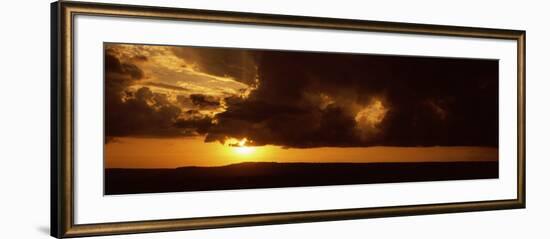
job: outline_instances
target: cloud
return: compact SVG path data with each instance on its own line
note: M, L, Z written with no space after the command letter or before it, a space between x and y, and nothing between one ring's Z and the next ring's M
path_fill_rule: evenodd
M165 96L153 93L148 87L142 87L134 93L129 96L123 101L110 101L110 104L106 106L106 136L118 137L123 136L154 137L171 136L175 136L181 133L173 126L181 111L179 108L167 103Z
M181 91L187 92L191 90L188 89L180 86L168 84L157 82L144 82L143 85L155 87L162 88L170 90Z
M147 82L141 82L151 87L152 91L165 91L163 92L185 89L198 93L212 95L219 95L236 94L242 90L248 88L249 84L242 83L245 82L254 81L255 71L253 57L245 51L228 49L209 48L181 47L150 45L124 44L106 44L106 49L121 61L137 65L147 77Z
M108 50L105 55L105 85L106 89L105 94L105 134L107 142L111 142L116 137L126 136L147 137L160 137L181 134L174 125L181 111L180 108L173 106L168 100L165 95L152 92L148 87L142 87L135 91L129 91L128 87L134 84L144 78L143 72L139 67L134 64L120 61L113 52Z
M211 48L140 46L106 48L106 137L130 136L135 137L177 137L203 135L206 142L224 142L230 139L246 139L249 145L275 145L290 148L331 147L397 146L498 146L498 61L491 60L347 54Z
M201 109L216 109L220 107L220 100L214 97L201 94L191 94L190 97L192 103L197 106Z
M222 142L231 138L246 138L254 145L279 145L285 147L348 147L381 145L408 146L465 145L498 146L498 62L490 60L406 57L320 53L263 51L258 65L260 85L246 100L229 100L227 110L215 116L217 123L210 129L206 138L207 142L218 141Z
M236 87L241 88L246 85L236 81L217 78L202 72L186 70L179 72L179 66L172 63L184 62L172 54L170 48L162 47L119 44L108 44L105 48L105 129L106 143L116 142L116 137L176 137L193 136L205 134L211 119L211 115L221 109L220 98L199 92L214 92L231 90ZM170 79L175 78L188 84L189 88L179 85L173 80L162 80L166 78ZM215 85L221 89L211 90L209 81L217 81Z
M190 132L191 135L203 135L207 133L212 126L212 118L206 116L203 116L199 117L193 117L185 119L180 119L175 122L175 126L179 129L183 129L186 132Z
M194 67L198 71L212 75L222 77L229 77L237 81L250 85L255 83L257 76L257 68L256 64L258 52L240 49L220 48L213 48L203 47L199 48L195 47L172 47L171 49L177 57L185 60L187 64Z

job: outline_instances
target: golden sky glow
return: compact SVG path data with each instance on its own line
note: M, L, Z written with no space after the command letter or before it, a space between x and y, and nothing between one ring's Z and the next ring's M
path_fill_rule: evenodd
M486 147L358 147L344 148L326 147L303 149L286 149L276 146L245 147L223 145L219 143L204 143L204 139L200 137L191 137L189 138L150 139L140 138L119 138L116 142L107 144L105 148L106 158L106 167L111 168L171 168L185 166L217 166L242 162L408 162L425 161L429 162L438 161L476 161L493 161L498 159L498 149Z

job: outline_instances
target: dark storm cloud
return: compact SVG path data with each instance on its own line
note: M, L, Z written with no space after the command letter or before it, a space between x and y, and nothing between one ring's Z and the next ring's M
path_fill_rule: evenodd
M146 82L142 85L152 86L161 88L170 90L183 91L189 91L189 89L179 86L168 84L156 82Z
M174 106L168 103L164 96L160 94L154 93L147 87L142 87L124 101L114 99L110 100L106 108L106 136L118 137L123 136L157 137L168 136L174 136L180 133L173 125L180 113L180 108ZM113 97L107 95L105 97Z
M136 88L136 82L146 79L142 70L134 64L121 61L107 49L105 58L106 94L106 138L111 139L122 136L145 137L167 137L197 135L205 135L207 142L224 141L231 138L241 139L247 138L250 145L275 145L294 148L372 146L376 145L397 146L498 146L498 61L487 60L321 53L248 50L237 49L173 47L172 51L198 71L222 77L230 77L249 85L260 84L246 97L233 96L224 98L195 93L186 88L170 85L150 84L142 81L139 85L146 85L187 92L172 97L170 102L165 95L153 92L147 87ZM212 112L226 109L212 117ZM133 84L134 90L128 90Z
M112 50L107 50L105 56L105 63L106 73L111 76L117 73L119 77L127 77L131 80L140 80L143 76L143 71L133 64L129 63L123 63L114 55ZM118 80L116 79L110 79L113 80Z
M148 61L148 57L143 55L137 55L131 59L134 59L132 60L138 61L142 61L140 62L147 61Z
M209 130L206 141L223 141L228 138L247 138L257 145L273 144L289 147L354 146L389 145L402 146L465 145L494 146L498 145L498 61L478 60L407 57L340 54L263 51L258 65L260 85L246 100L229 100L227 111L216 115L217 123ZM387 109L382 121L371 131L362 130L355 119L360 106L368 105L374 98L382 101Z
M176 121L175 126L180 129L184 129L188 131L189 132L193 132L197 134L197 135L201 135L206 134L213 124L212 125L212 120L210 117L206 117L202 116L204 117L195 117L187 119L180 119Z
M192 103L197 106L201 109L216 109L220 107L220 103L218 99L214 97L201 94L191 94L190 97Z
M257 73L256 60L257 52L238 49L216 48L177 47L171 48L175 55L183 59L198 68L199 71L214 75L221 77L231 77L236 80L249 85L254 84Z
M143 79L144 75L139 67L131 63L121 62L111 51L106 51L105 60L105 85L106 89L105 94L105 133L106 143L116 142L116 137L128 136L139 137L168 137L179 136L194 135L198 134L191 129L184 128L184 121L178 119L181 113L181 109L169 102L166 95L152 92L148 87L142 87L134 91L128 90L128 87ZM199 130L204 129L199 123ZM157 87L163 87L156 84Z

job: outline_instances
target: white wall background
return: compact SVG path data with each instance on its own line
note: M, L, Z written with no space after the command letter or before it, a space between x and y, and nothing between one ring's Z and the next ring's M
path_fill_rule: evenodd
M527 197L527 209L375 219L267 226L116 236L103 238L328 238L485 238L547 238L550 233L547 229L550 210L550 192L548 188L550 164L546 144L549 133L550 112L548 108L550 81L548 57L550 53L550 31L546 22L550 22L549 8L544 1L459 1L415 0L357 1L349 0L327 1L268 0L260 1L248 0L188 1L162 0L145 0L125 1L108 1L115 2L223 10L360 19L518 29L527 30ZM10 1L3 4L0 24L0 108L0 158L2 162L0 169L0 238L48 238L49 228L49 1L36 1Z

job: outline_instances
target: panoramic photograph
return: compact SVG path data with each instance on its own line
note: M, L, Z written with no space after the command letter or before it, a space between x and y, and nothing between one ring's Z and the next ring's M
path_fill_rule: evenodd
M300 51L111 43L104 43L104 195L317 186L483 179L498 179L499 115L499 60L486 59L455 58Z

